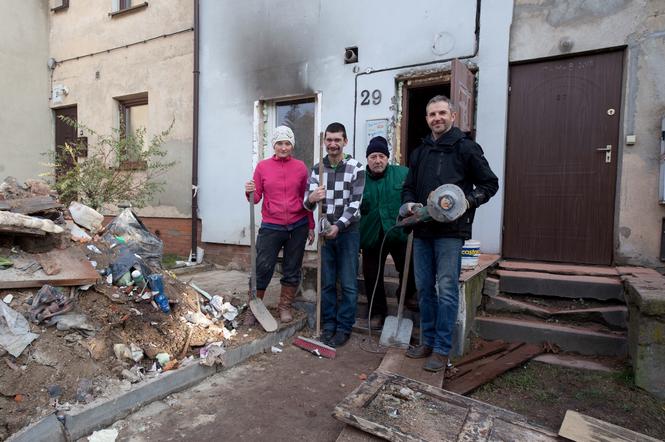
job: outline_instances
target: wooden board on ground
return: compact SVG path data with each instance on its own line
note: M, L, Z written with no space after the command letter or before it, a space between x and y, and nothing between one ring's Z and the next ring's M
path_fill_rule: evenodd
M581 414L571 410L567 411L559 431L559 435L576 442L594 442L601 441L606 442L648 441L659 442L659 440L595 418Z
M3 201L3 206L8 208L2 210L9 210L12 212L28 215L56 208L61 208L64 206L50 196L37 196L33 197L14 199Z
M524 416L392 373L385 373L377 370L369 376L367 380L335 407L333 414L337 419L380 437L394 441L438 441L483 440L495 441L506 440L553 441L558 440L557 435L549 430L529 424Z
M509 343L499 340L482 342L480 346L472 351L468 354L461 357L460 359L454 360L454 365L458 367L462 366L503 351L509 347Z
M62 270L58 273L53 275L47 275L41 268L35 271L24 271L20 269L25 266L21 264L21 259L16 259L13 267L4 270L0 270L0 289L23 288L38 288L46 284L57 286L74 286L85 285L94 283L99 279L99 275L84 255L76 249L70 248L63 250L57 250L52 252L56 258ZM24 264L29 264L29 260L24 260Z
M43 271L48 275L54 275L59 273L62 269L60 262L60 257L61 251L57 249L56 251L46 252L48 253L35 254L34 256L37 261L41 266Z
M488 382L505 372L525 362L543 352L542 346L535 344L515 344L509 347L509 351L497 358L489 357L493 359L484 365L478 366L459 377L451 379L444 384L444 388L450 391L460 394L466 394L484 384ZM471 363L474 364L482 360Z
M0 234L17 235L24 235L45 236L46 232L40 229L18 226L0 226Z
M427 359L418 359L406 358L404 349L389 348L377 370L386 373L393 373L439 388L443 385L444 376L443 372L434 373L426 371L422 368Z

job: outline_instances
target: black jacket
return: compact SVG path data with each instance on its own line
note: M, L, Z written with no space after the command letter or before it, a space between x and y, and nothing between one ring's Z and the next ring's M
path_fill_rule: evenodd
M455 184L463 190L470 205L469 209L456 221L449 223L441 223L433 220L414 226L414 236L421 238L454 237L466 239L471 238L475 208L488 201L498 191L498 179L491 169L484 155L481 147L455 126L434 142L430 134L424 139L422 144L410 154L409 171L404 184L402 194L402 202L419 202L426 206L428 194L441 185L450 183Z

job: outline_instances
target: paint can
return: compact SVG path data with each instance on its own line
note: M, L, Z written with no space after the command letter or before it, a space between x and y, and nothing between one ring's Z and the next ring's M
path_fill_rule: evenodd
M461 263L462 269L471 269L475 268L478 264L479 257L480 253L480 242L476 240L472 239L465 241L461 253Z

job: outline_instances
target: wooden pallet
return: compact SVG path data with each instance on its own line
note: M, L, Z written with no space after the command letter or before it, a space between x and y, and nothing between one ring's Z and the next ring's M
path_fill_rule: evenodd
M510 440L551 441L558 440L557 435L549 430L529 424L524 416L466 397L392 373L385 373L376 370L367 380L335 407L333 414L337 419L376 436L393 441L438 441L479 440Z

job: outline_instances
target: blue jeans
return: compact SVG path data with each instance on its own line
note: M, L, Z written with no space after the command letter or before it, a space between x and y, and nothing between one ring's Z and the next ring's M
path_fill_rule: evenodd
M330 332L343 332L350 333L356 317L358 286L357 282L358 272L358 259L360 239L360 234L358 230L353 230L339 233L335 239L326 239L322 248L322 294L321 306L322 312L322 330ZM338 301L337 290L337 282L339 278L341 289L341 295Z
M423 344L433 348L434 352L448 356L452 345L452 336L458 312L459 296L459 277L461 269L461 252L464 240L459 238L414 238L414 263L416 283L419 299Z

